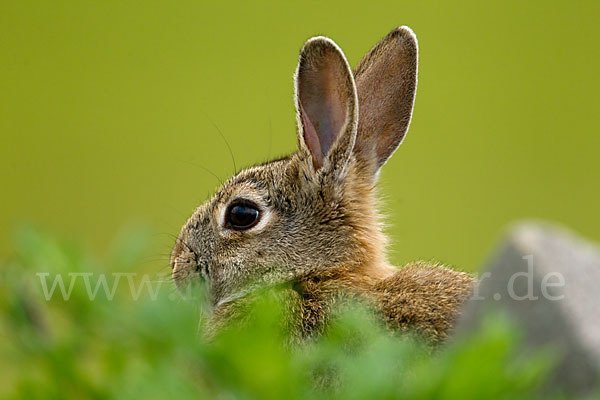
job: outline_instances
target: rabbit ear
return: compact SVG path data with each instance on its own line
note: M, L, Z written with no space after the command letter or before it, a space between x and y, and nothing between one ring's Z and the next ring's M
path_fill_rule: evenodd
M411 119L417 83L418 47L416 36L409 27L400 27L393 30L375 46L369 52L361 61L355 69L355 77L360 107L360 115L355 150L358 159L366 161L374 167L374 174L378 171L401 143L408 129Z
M310 154L315 171L325 168L342 171L352 153L357 131L358 106L356 89L352 72L342 51L332 40L324 37L316 37L307 41L301 51L295 77L295 96L298 125L298 142L301 151L306 151Z

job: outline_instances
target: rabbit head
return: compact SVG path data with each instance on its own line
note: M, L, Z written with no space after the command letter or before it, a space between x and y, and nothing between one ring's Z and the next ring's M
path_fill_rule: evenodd
M384 254L385 241L378 218L374 188L379 170L403 140L409 126L416 89L417 73L417 40L409 28L401 27L394 30L378 43L363 59L353 73L342 51L332 40L318 36L307 41L301 51L296 72L294 76L298 150L293 155L243 170L227 181L211 199L197 209L181 230L172 252L171 265L175 282L180 289L186 288L190 282L206 282L213 306L218 307L237 299L264 285L295 283L304 279L343 272L385 277L391 273Z

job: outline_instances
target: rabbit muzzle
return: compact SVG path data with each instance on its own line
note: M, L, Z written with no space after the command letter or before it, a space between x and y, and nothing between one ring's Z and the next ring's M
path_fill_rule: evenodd
M203 283L209 280L209 270L207 262L197 255L197 253L186 247L182 246L175 246L171 258L172 278L177 288L181 293L185 293L190 287L192 283Z

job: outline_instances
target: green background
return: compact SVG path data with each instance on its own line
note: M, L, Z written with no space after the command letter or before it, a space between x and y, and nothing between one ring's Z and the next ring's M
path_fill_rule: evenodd
M11 232L24 221L63 236L80 238L99 254L106 252L112 238L125 226L146 225L156 234L150 264L164 265L173 237L191 213L219 184L203 167L225 180L233 170L228 150L212 122L217 125L230 143L238 168L294 151L295 136L292 77L300 47L308 37L319 34L330 36L343 48L352 65L395 25L410 25L420 42L419 84L413 122L405 142L383 170L380 183L392 242L390 257L396 265L419 258L436 259L470 270L480 265L507 224L521 218L545 218L563 223L600 241L598 146L600 72L600 1L336 2L305 1L264 3L175 1L1 1L0 15L0 256L12 254Z

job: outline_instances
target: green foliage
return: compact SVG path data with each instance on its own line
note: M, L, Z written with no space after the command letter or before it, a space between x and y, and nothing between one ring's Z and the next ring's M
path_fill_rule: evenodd
M48 287L56 275L77 272L91 272L92 290L100 273L131 272L143 248L139 234L128 240L116 252L107 266L96 262L79 247L27 230L17 235L17 255L1 269L3 289L0 293L0 353L3 363L0 379L3 396L18 398L175 398L305 399L333 398L348 399L377 398L421 399L490 398L538 398L548 364L548 357L524 355L517 352L518 338L513 327L501 318L489 320L481 331L441 349L432 349L418 338L394 335L386 331L361 307L340 311L324 337L299 347L286 347L281 325L283 316L274 291L266 291L254 301L247 324L232 326L209 344L204 341L198 331L198 305L182 300L172 289L172 285L153 278L152 284L160 288L155 298L148 290L134 301L127 279L122 278L113 299L101 290L91 301L81 275L67 301L57 291L46 301L38 272L47 273ZM138 288L142 279L137 274L134 281ZM109 288L115 276L110 274Z

